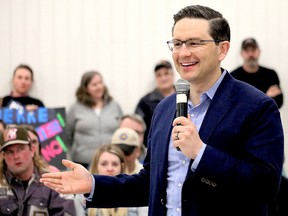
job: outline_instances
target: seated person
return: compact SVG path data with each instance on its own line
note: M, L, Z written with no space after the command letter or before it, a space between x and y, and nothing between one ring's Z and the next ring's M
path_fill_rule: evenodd
M89 171L94 174L113 176L115 176L121 173L124 173L126 166L124 155L120 148L119 149L116 145L106 144L98 148L95 153L91 162ZM85 197L81 194L77 194L75 199L77 214L77 216L86 216L84 215L93 216L127 216L127 208L108 208L110 209L102 208L92 208L86 209L86 201Z
M27 130L22 127L13 126L6 129L0 135L0 151L3 156L3 158L0 163L0 189L1 193L0 206L0 215L50 215L56 216L71 215L69 216L75 215L74 195L66 195L60 194L48 188L41 183L39 181L41 175L46 172L46 166L35 154L36 149L34 145L31 144Z
M44 159L42 156L41 149L41 144L39 136L37 132L33 126L31 125L21 125L27 130L30 140L31 144L35 146L35 154L40 157ZM56 172L61 171L58 168L52 165L48 164L48 171L51 172Z
M132 129L128 128L119 128L113 134L111 143L114 144L120 148L123 152L125 156L125 161L127 166L126 173L130 175L138 173L143 167L143 166L139 161L139 157L141 153L141 145L140 143L138 134ZM149 207L146 206L142 207L129 207L128 210L129 215L141 216L148 215L148 208Z
M134 130L139 136L139 140L141 147L141 154L139 158L139 161L143 164L147 151L146 144L144 144L144 134L146 130L146 125L143 119L140 115L136 114L128 114L121 117L119 128L130 128Z
M141 147L138 134L133 130L129 128L118 128L114 133L112 137L111 143L117 145L123 152L125 156L125 159L127 167L126 173L129 174L134 174L139 172L143 167L143 166L139 161L138 159L140 155L141 151L140 149Z

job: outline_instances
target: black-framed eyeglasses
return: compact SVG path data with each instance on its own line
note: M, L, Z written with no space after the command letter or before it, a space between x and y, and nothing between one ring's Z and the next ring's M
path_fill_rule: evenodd
M186 48L191 52L195 51L205 43L208 42L213 42L217 44L223 41L224 40L207 40L195 39L191 39L184 41L179 40L175 39L172 40L168 41L167 40L167 44L170 50L175 53L179 52L183 44L185 44Z

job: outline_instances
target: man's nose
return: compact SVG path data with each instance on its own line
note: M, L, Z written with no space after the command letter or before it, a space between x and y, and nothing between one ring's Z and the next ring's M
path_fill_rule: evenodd
M191 54L191 50L190 52L186 45L184 42L181 47L180 46L179 55L190 55Z
M14 158L18 158L20 154L20 151L16 151L12 152L13 159Z

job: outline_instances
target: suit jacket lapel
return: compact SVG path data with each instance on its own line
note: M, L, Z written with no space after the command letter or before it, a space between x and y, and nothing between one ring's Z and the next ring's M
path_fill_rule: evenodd
M201 138L204 143L207 143L211 135L221 121L223 117L227 114L228 110L231 108L233 92L233 82L230 74L227 73L218 88L213 98L205 116L202 123L199 133Z
M227 113L231 107L233 98L232 99L233 93L233 80L230 74L227 73L218 88L213 98L205 116L202 123L199 133L200 137L204 143L208 143L209 139L213 132L221 122L223 118ZM187 172L186 178L190 176L192 172L190 168L191 167L194 160L190 160L189 168Z
M160 150L164 152L165 152L165 157L163 157L159 158L159 162L161 166L164 164L164 168L165 172L167 172L166 168L167 170L168 162L168 155L169 143L171 135L172 127L172 123L175 117L176 113L176 101L173 97L173 99L168 107L167 105L167 111L163 112L164 115L162 117L163 121L161 129L161 133L162 137L160 145L162 149ZM161 155L163 154L162 152Z

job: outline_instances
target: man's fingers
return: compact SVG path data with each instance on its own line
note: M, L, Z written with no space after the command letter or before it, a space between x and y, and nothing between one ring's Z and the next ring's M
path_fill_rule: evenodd
M47 178L61 179L62 177L62 176L61 172L54 172L52 173L46 173L42 174L42 176L43 180L40 179L41 182L47 179L45 179L45 178L49 179Z
M77 164L69 160L65 159L64 160L63 158L62 163L64 166L73 170L76 166Z
M66 193L64 187L63 187L60 185L55 184L47 182L44 182L44 185L52 189L53 190L54 190L59 193L64 194Z
M56 189L60 187L58 186L60 185L49 182L44 182L44 185L54 190L56 190Z
M61 179L53 178L48 178L42 177L40 180L40 182L44 183L46 186L46 182L47 183L52 186L62 185Z

